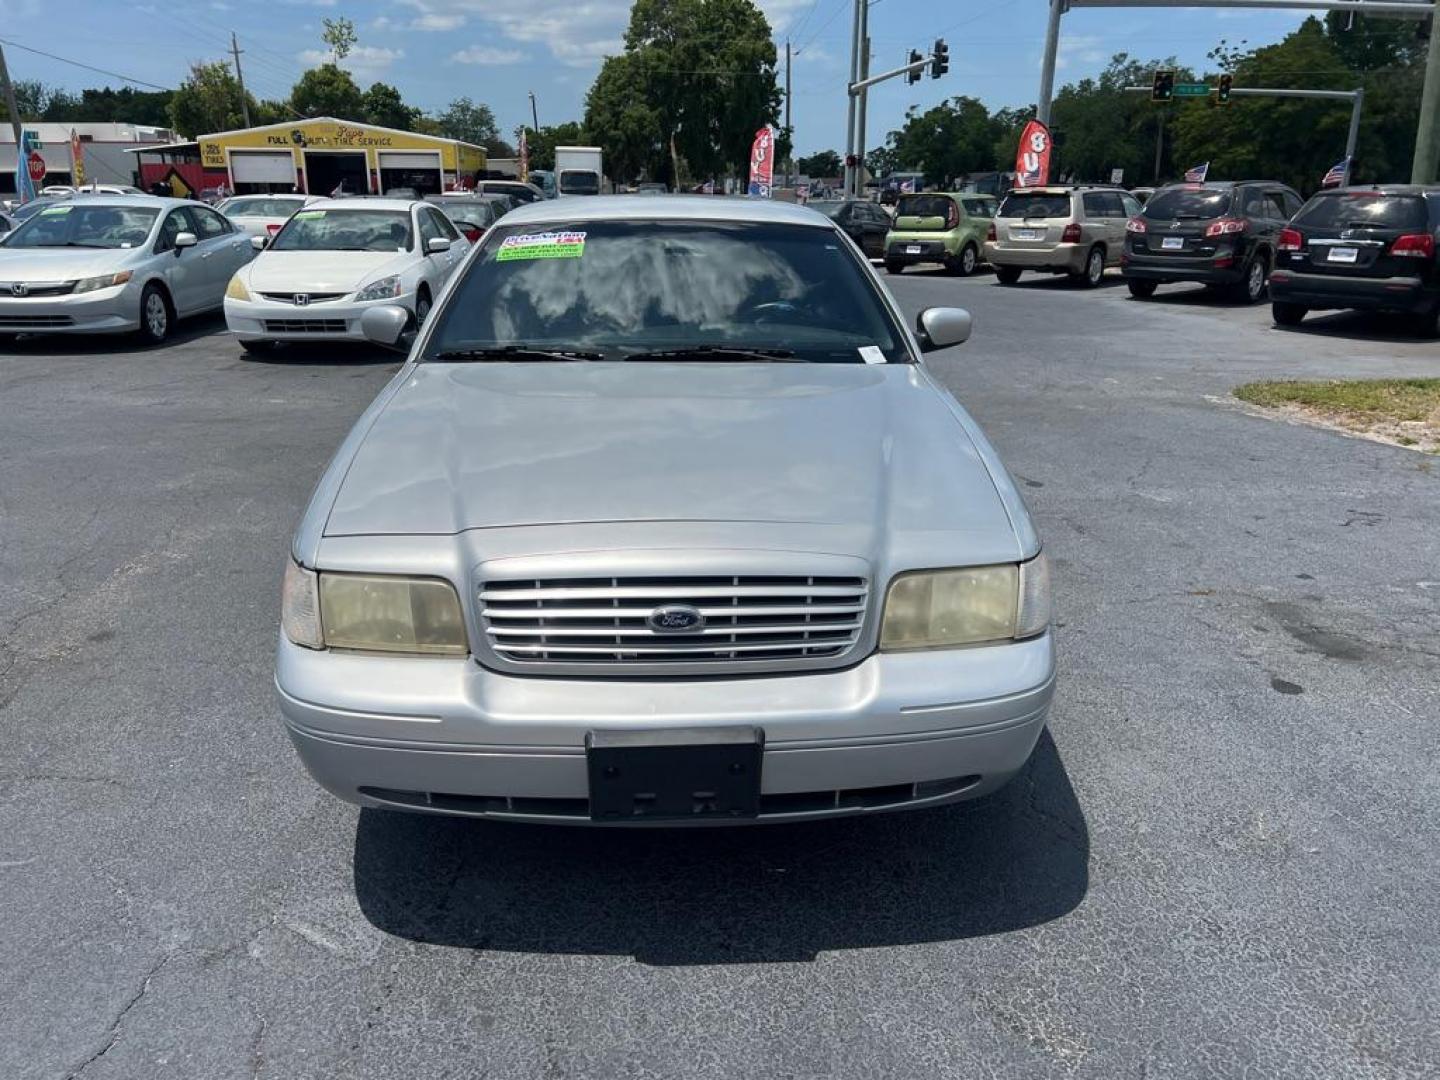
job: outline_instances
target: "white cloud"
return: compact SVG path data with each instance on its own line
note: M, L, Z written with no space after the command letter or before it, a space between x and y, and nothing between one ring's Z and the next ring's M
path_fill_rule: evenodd
M516 63L524 59L524 53L517 49L505 49L488 46L475 45L452 54L449 58L451 62L467 64L486 65L502 65Z
M811 0L758 0L758 4L770 25L775 35L781 35L793 25L796 16L811 6Z
M1073 62L1085 64L1105 63L1110 59L1111 51L1106 48L1106 38L1098 35L1075 35L1068 37L1062 35L1057 52L1056 66L1057 70L1063 70Z
M357 45L339 65L361 80L371 79L382 73L405 55L404 50L362 45ZM298 54L298 60L306 67L314 67L330 62L333 56L328 50L308 49Z
M420 15L409 24L410 29L421 31L442 32L454 30L465 24L465 16L457 13L447 13L427 12Z
M628 22L631 0L476 0L449 0L443 6L449 10L462 11L494 27L507 39L525 45L540 44L548 48L554 57L567 66L594 67L605 57L623 52L623 33Z

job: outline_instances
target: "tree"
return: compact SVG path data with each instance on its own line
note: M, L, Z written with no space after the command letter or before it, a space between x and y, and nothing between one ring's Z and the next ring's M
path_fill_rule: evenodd
M843 168L843 160L835 150L825 150L799 159L796 163L797 171L804 176L815 178L829 178L839 176Z
M350 74L333 63L327 63L305 71L292 89L291 104L296 112L306 117L327 116L358 122L364 121L366 113L364 96Z
M350 19L342 17L333 20L327 17L322 20L323 25L322 40L329 47L335 64L342 61L348 56L358 42L358 37L353 23Z
M188 137L240 128L244 122L240 106L241 98L239 85L228 65L224 62L194 63L188 76L172 94L169 106L170 126Z
M489 106L475 102L466 95L454 100L437 119L440 131L446 137L484 146L489 150L491 143L500 141L500 133L493 112Z
M558 125L542 127L538 132L532 128L526 128L530 169L554 170L555 152L556 145L585 145L588 141L587 134L578 122L570 121Z
M52 103L64 103L71 100L70 95L62 90L49 88L37 80L16 80L12 84L21 121L31 121L40 119ZM8 121L10 112L4 101L0 99L0 117Z
M362 106L366 120L372 124L402 130L410 130L418 111L405 104L398 89L382 82L375 82L364 93Z
M643 181L667 174L667 152L660 115L645 97L637 56L627 53L606 59L586 98L584 127L588 137L605 148L607 170L612 177Z
M896 158L922 171L927 185L946 187L957 177L994 168L996 129L988 111L979 100L969 97L955 97L920 114L913 108L907 113L905 126L886 140L895 152Z

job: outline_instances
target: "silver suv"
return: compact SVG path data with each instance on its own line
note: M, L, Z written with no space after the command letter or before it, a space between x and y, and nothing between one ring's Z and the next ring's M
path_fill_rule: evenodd
M1129 192L1113 187L1073 186L1053 186L1011 190L1002 201L989 231L984 254L1002 284L1015 284L1025 270L1068 274L1072 280L1089 288L1099 285L1108 266L1119 266L1124 249L1127 221L1141 212L1141 204Z
M926 308L910 329L872 268L826 216L790 204L680 196L556 199L514 210L489 231L417 332L406 308L374 306L363 319L372 341L412 345L406 363L353 429L322 478L294 540L285 580L275 679L288 732L313 777L338 796L367 806L542 822L640 825L793 820L938 805L992 792L1025 764L1046 722L1055 673L1046 567L1039 539L1009 475L971 417L929 373L922 354L964 341L971 318L958 308Z

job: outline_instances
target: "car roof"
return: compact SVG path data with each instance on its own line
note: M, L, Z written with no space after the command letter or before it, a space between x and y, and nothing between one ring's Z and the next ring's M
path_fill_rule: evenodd
M123 207L162 208L191 207L204 205L191 200L142 194L92 192L88 191L79 196L56 197L52 196L42 196L30 202L54 202L58 204L109 207Z
M627 196L574 196L528 204L508 212L502 222L507 226L516 225L597 221L660 221L671 220L789 224L835 228L823 214L798 205L761 199L737 198L678 194L664 199L642 200Z
M1006 194L1033 193L1053 195L1066 194L1081 191L1124 191L1123 186L1112 184L1064 184L1056 185L1031 186L1027 187L1010 189Z
M325 199L323 209L354 209L407 211L423 201L406 197L366 196L355 196Z
M1403 183L1387 183L1389 184L1349 185L1339 188L1331 188L1316 192L1316 195L1331 195L1351 193L1368 193L1385 195L1406 196L1435 195L1440 194L1440 185L1407 184Z

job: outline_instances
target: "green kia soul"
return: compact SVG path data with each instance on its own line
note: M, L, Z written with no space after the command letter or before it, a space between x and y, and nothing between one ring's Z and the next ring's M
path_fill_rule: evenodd
M897 203L893 226L886 237L884 262L888 273L898 274L909 264L942 264L948 272L964 275L972 274L980 262L987 233L998 204L996 197L977 193L925 193L901 195Z

